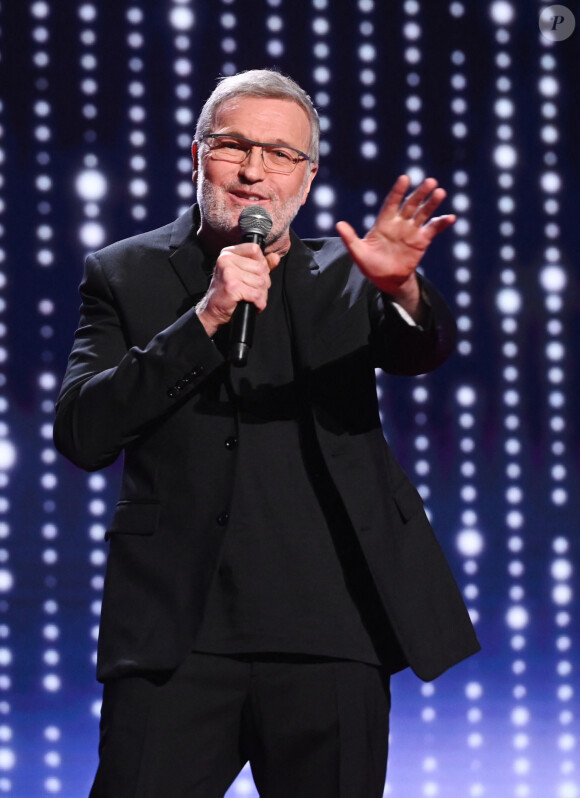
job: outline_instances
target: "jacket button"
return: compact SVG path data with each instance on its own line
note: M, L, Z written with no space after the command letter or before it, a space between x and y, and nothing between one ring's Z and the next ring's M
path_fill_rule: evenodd
M237 437L233 436L231 436L225 440L225 445L226 449L231 450L232 450L236 449L238 445L238 441Z
M227 511L223 511L216 517L216 521L219 526L226 526L228 522L229 518L229 514Z

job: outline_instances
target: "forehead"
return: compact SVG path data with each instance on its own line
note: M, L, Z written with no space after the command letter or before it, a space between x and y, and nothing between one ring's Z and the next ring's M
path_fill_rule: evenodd
M256 141L286 142L301 149L307 149L310 142L310 120L305 110L299 105L291 100L270 98L248 97L239 97L224 101L216 111L213 132L222 132L235 133Z

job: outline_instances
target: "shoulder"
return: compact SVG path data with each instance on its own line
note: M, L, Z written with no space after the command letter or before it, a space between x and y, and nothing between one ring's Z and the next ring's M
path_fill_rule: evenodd
M115 263L135 257L141 258L143 254L154 255L158 253L167 256L169 250L178 246L189 236L193 228L193 221L192 210L191 208L175 220L158 228L125 238L110 244L92 253L88 257L95 259L102 264Z
M311 253L321 268L336 262L351 263L350 258L341 237L329 237L326 238L298 239L303 246Z

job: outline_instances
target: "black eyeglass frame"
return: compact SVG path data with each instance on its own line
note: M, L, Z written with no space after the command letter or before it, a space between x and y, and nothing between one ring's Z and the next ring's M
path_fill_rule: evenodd
M291 150L301 157L293 162L294 166L291 172L281 172L279 173L291 174L299 163L303 161L313 161L310 156L296 148L286 144L282 144L271 142L257 142L235 134L219 133L211 133L202 135L197 143L207 139L229 138L250 145L250 150L253 146L262 148L262 158L265 168L271 171L278 171L266 166L264 159L264 147L270 147ZM249 149L244 158L238 162L242 164L250 151ZM235 160L233 163L237 163Z

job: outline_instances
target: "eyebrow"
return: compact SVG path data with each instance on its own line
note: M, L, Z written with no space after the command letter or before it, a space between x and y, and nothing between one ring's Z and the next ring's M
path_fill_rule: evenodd
M256 142L257 144L261 144L279 146L286 147L295 151L306 154L303 150L294 146L279 138L278 139L272 140L265 142ZM216 135L230 136L237 137L244 139L247 141L255 141L240 132L235 131L219 132L216 131Z

